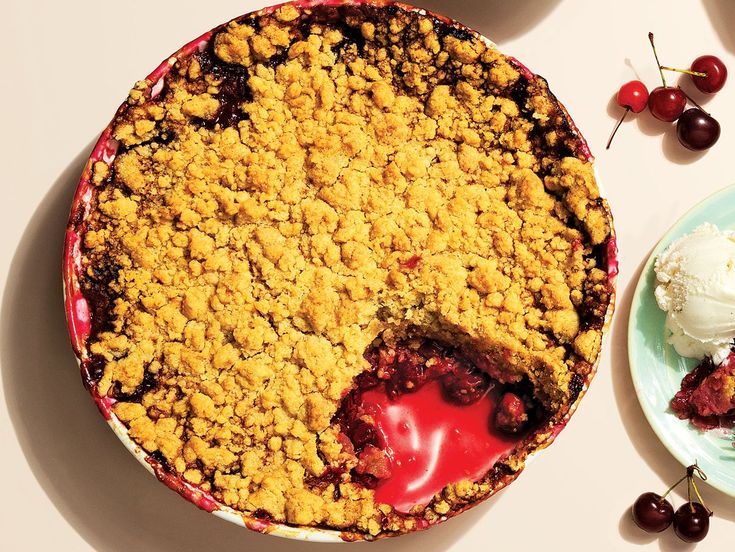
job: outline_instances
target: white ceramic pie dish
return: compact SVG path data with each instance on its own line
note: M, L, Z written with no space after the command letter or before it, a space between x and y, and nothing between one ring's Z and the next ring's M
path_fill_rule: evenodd
M111 123L103 132L88 160L72 203L71 213L66 232L63 265L63 278L66 316L72 345L80 365L82 376L99 409L116 435L145 468L166 485L200 508L228 521L255 531L293 539L321 542L343 542L366 539L364 534L309 527L295 527L284 524L263 521L246 515L218 502L206 492L166 472L161 465L129 437L127 428L115 415L111 408L115 401L108 397L100 397L88 378L87 367L90 357L86 342L90 332L90 308L80 289L81 261L81 225L90 213L94 192L90 179L92 167L98 160L111 165L116 155L118 144L111 137L112 127ZM157 67L145 80L153 96L160 92L167 74L178 61L205 47L216 29L204 34L186 45ZM561 422L554 426L546 439L525 459L528 464L542 449L551 444L575 411L597 369L597 362L585 381L577 399ZM612 293L602 334L607 334L614 306L617 265L617 250L613 231L608 245L609 275ZM398 4L403 9L431 15L447 23L471 32L492 47L491 41L458 23L416 7ZM328 0L324 2L308 0L294 3L302 9L317 4L337 5L348 4L364 4L364 0ZM514 58L509 58L528 79L536 77ZM253 13L260 16L271 12L279 6L271 6ZM496 491L508 484L517 477L517 473L500 483ZM583 152L592 160L584 139L580 136ZM455 515L479 503L474 502L451 515ZM571 128L577 131L571 119L564 109ZM389 2L368 2L383 5Z

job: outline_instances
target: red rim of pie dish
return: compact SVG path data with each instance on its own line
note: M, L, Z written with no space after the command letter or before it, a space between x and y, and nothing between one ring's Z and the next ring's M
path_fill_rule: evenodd
M325 542L338 542L373 539L364 533L309 527L292 526L258 519L221 504L208 493L165 470L163 466L131 440L124 425L119 421L112 410L115 399L99 395L88 372L90 357L87 341L91 330L91 311L78 283L84 271L81 265L81 247L85 222L91 211L96 190L90 181L93 165L101 161L111 166L119 144L111 138L113 122L125 107L123 103L95 145L83 171L73 200L69 219L66 229L63 256L63 277L65 310L71 343L80 366L83 381L104 417L123 443L138 460L163 483L200 508L217 516L255 531L294 539ZM454 27L470 33L489 44L489 40L473 30L446 17L418 7L387 0L301 0L291 3L301 10L318 5L352 5L369 4L377 7L392 5L404 10L426 14ZM161 90L163 81L176 62L202 50L215 32L226 26L229 22L209 31L187 44L159 65L145 80L153 98ZM548 437L536 446L526 459L526 464L538 452L552 443L576 409L596 371L600 357L586 378L581 391L563 419L548 431ZM617 248L613 227L607 246L609 287L611 295L603 332L607 330L614 307L616 278L618 273ZM425 529L469 509L510 483L520 474L520 470L504 477L489 495L452 512L438 521L418 528ZM578 153L591 162L593 157L586 142L579 132L564 106L556 100L578 142ZM526 79L531 80L538 77L512 56L507 58ZM236 18L267 15L284 4L280 4L261 9ZM608 209L609 221L613 220Z

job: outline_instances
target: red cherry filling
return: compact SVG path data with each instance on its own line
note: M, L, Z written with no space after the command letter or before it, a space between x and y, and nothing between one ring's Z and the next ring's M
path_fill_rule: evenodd
M416 268L419 263L421 260L421 256L418 255L414 255L405 261L401 263L401 267L410 270Z
M391 475L390 461L385 451L372 445L369 445L362 450L358 457L358 464L354 470L359 474L368 474L373 476L378 479L388 479Z
M450 402L461 405L469 405L474 403L481 399L488 391L490 383L488 377L484 374L472 369L468 366L462 365L441 377L442 390L444 398Z
M691 402L691 396L694 391L705 378L714 371L715 367L711 359L707 357L696 367L682 379L679 390L671 401L671 408L679 419L692 419L693 423L704 429L714 427L712 420L699 420L694 406Z
M483 396L489 388L490 380L488 376L473 366L454 351L436 342L426 340L412 347L402 343L394 348L382 346L370 349L365 356L375 370L369 373L361 375L356 382L358 388L367 389L383 384L389 398L394 399L403 394L416 391L428 381L441 378L444 395L447 400L460 404L471 404Z
M732 426L735 422L735 398L731 397L724 388L724 379L735 372L735 352L731 354L720 366L716 366L708 356L696 367L682 379L680 389L671 401L671 408L680 419L689 419L693 424L701 429L709 429Z
M375 430L374 426L360 419L354 421L350 437L354 447L360 450L370 446L377 445L379 442L378 436Z
M528 419L527 409L525 404L518 396L511 392L507 392L502 397L499 403L496 411L494 423L496 428L507 433L518 433L523 429Z
M394 506L398 511L407 512L417 504L424 505L447 484L465 479L478 480L488 473L498 461L509 454L524 437L528 429L542 418L542 409L533 397L528 381L519 382L517 376L501 381L478 367L492 368L493 376L501 376L502 369L495 360L474 353L465 355L462 351L431 340L412 340L393 347L382 345L371 348L365 356L374 369L357 377L355 387L344 399L333 421L341 427L340 439L344 449L357 457L357 464L351 471L352 480L366 487L375 489L377 500Z

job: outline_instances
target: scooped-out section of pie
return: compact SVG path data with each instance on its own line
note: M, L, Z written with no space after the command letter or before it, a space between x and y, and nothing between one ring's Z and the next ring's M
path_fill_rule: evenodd
M81 250L74 268L91 324L82 355L85 383L164 473L251 520L342 531L351 538L378 538L430 527L492 495L519 475L528 455L548 445L569 418L593 374L614 295L615 243L610 212L597 187L588 147L544 81L469 30L450 21L400 4L289 4L241 17L215 30L208 41L177 59L163 79L137 83L111 125L110 152L91 167L91 193L69 223Z
M392 347L381 346L370 349L366 356L373 369L358 376L355 387L343 401L335 418L346 438L343 445L353 449L358 462L352 469L352 479L375 491L376 501L392 505L399 512L409 513L415 507L424 507L449 484L479 480L488 473L499 459L508 455L538 420L539 410L530 388L517 382L503 384L475 366L462 352L422 339L411 339Z

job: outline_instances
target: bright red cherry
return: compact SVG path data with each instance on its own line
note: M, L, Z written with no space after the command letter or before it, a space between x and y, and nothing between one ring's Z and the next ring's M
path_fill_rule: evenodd
M611 135L605 149L609 149L613 139L617 131L629 112L640 113L646 108L649 96L648 90L644 83L638 80L633 80L621 86L616 97L617 104L626 109L615 127Z
M646 107L649 96L648 90L644 83L638 80L633 80L621 86L617 95L616 101L621 107L632 110L635 113L641 113Z
M720 91L724 86L727 79L727 69L724 63L718 57L711 55L703 55L694 60L691 66L691 71L706 74L706 77L696 76L692 76L692 81L699 90L705 93L714 93Z
M672 122L679 118L685 109L687 102L687 97L681 89L674 87L666 86L662 86L654 89L650 94L648 101L649 109L654 117L665 122Z

